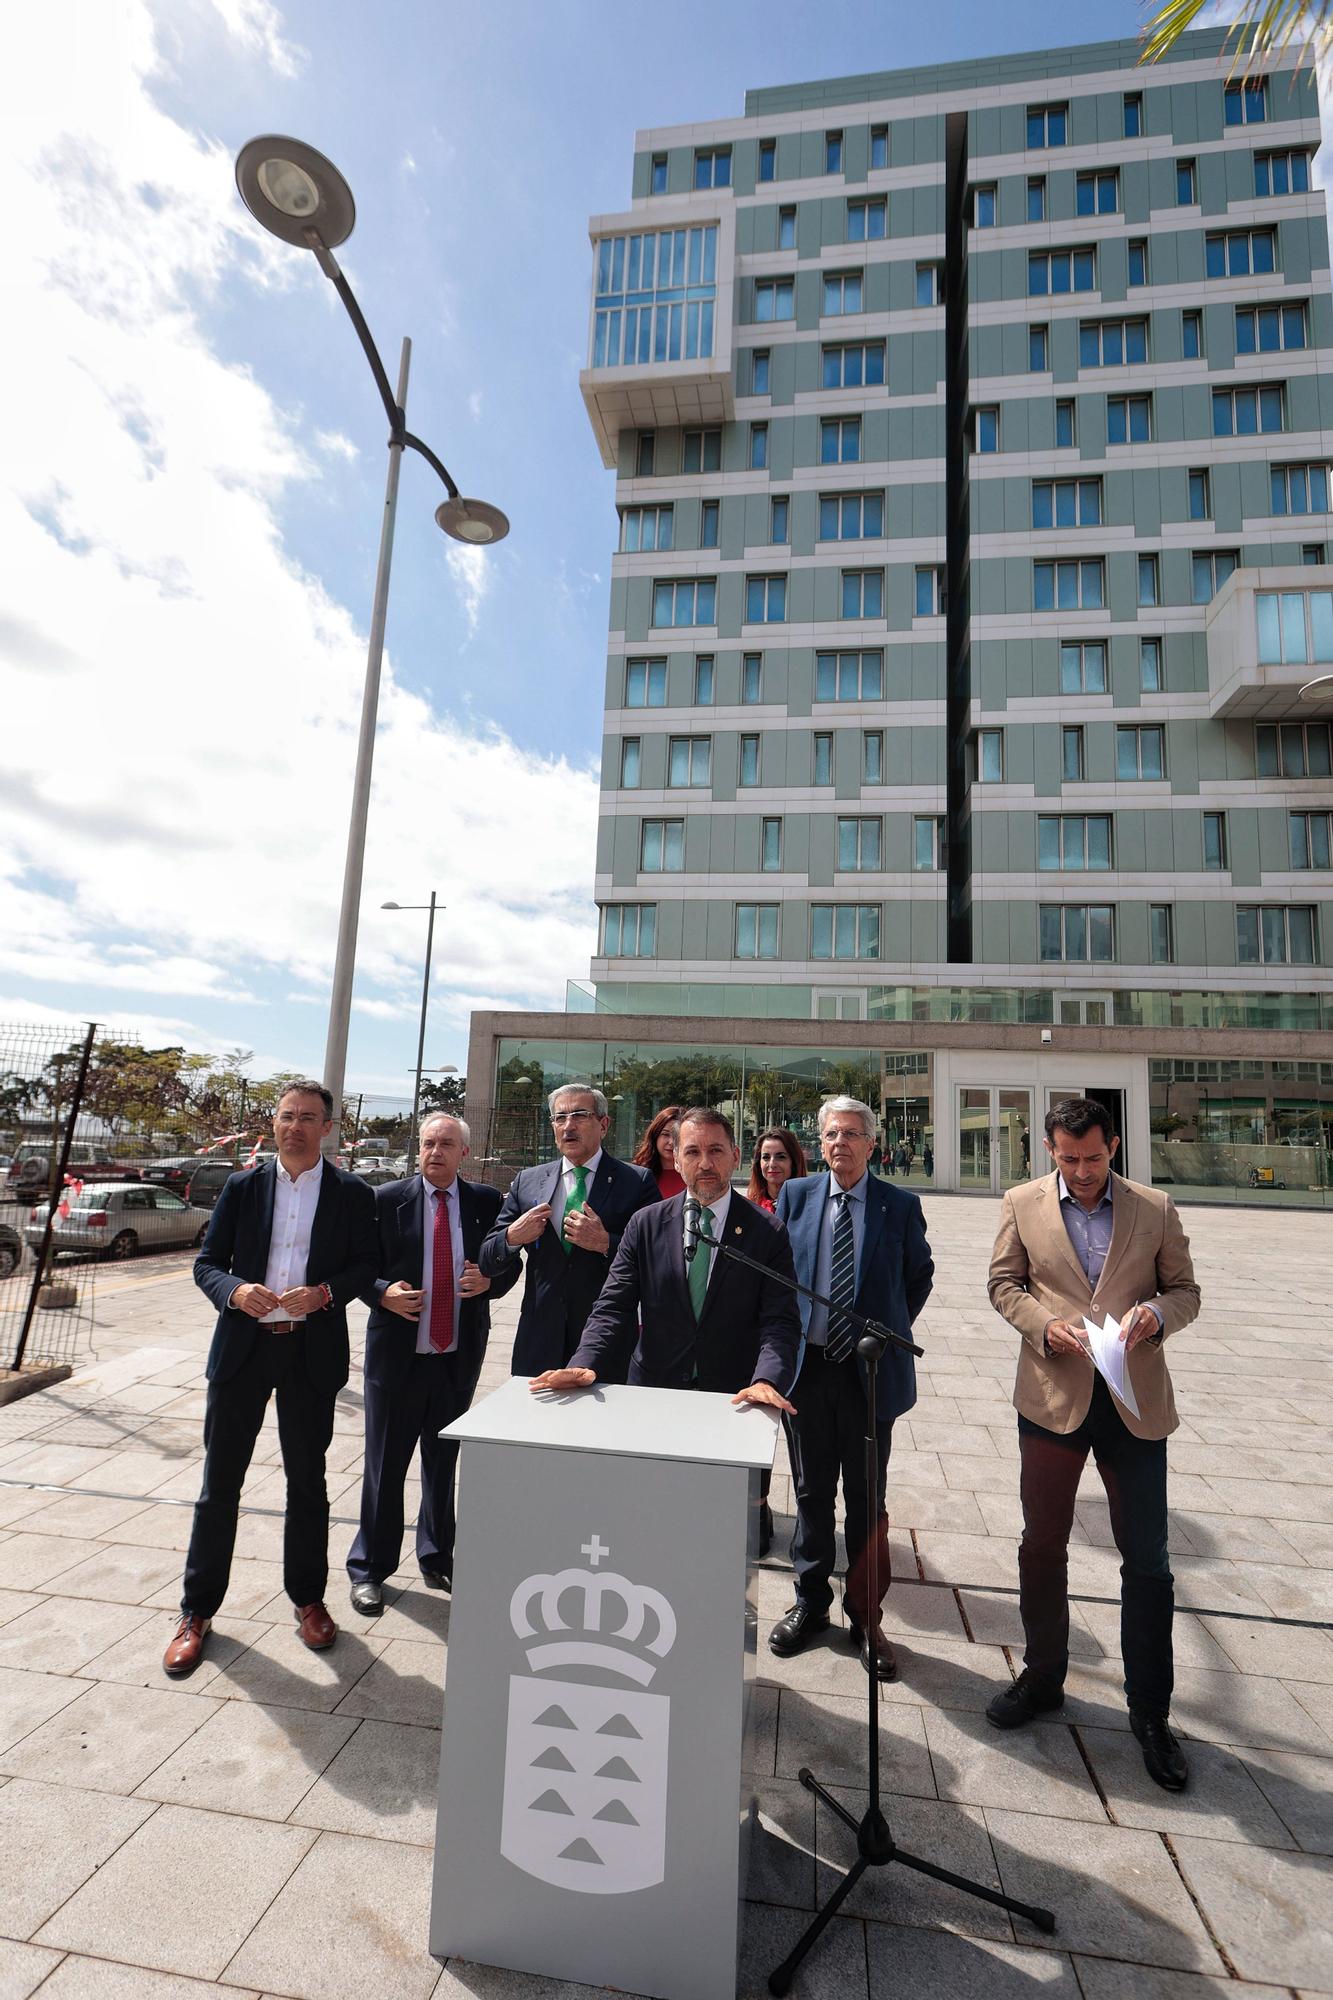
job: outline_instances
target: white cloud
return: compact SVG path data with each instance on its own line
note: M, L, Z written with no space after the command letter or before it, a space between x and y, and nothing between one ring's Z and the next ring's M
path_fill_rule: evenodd
M459 543L450 545L446 551L447 564L458 594L467 624L469 638L475 635L478 628L482 605L491 588L496 572L497 555L481 548Z
M359 455L359 450L355 443L339 431L322 429L315 432L315 441L319 448L331 456L337 457L349 462L355 461Z
M306 51L285 38L278 9L267 0L212 0L213 5L230 33L241 45L261 55L278 75L288 79L296 77L305 65Z
M474 421L480 421L482 417L484 397L481 389L471 391L468 397L468 409Z

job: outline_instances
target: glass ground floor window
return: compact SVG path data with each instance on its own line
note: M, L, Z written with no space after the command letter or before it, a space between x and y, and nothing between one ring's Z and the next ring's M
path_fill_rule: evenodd
M1149 1062L1150 1120L1153 1183L1185 1199L1252 1201L1268 1193L1282 1205L1333 1206L1333 1062L1318 1061L1202 1058L1152 1058Z

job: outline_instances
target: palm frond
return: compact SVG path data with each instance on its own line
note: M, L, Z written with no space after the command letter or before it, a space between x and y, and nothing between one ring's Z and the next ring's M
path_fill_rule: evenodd
M1298 47L1298 66L1317 65L1333 51L1333 0L1243 0L1227 30L1232 52L1229 76L1251 76L1276 58L1281 58L1295 43ZM1210 0L1165 0L1146 25L1140 65L1155 63L1177 45L1184 33L1199 22Z

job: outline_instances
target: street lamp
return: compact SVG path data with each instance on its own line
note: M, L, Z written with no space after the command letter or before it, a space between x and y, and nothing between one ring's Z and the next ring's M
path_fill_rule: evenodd
M332 1154L338 1149L373 756L399 479L404 447L411 447L432 465L449 495L434 513L442 532L469 546L486 546L504 538L510 526L503 512L487 503L462 496L444 464L424 442L406 429L406 402L411 353L411 339L402 340L396 395L392 389L366 320L332 252L350 236L355 222L355 204L347 182L327 158L307 144L289 137L263 136L248 141L236 159L236 181L241 197L256 220L280 241L310 251L337 291L365 353L390 425L385 499L371 619L323 1077L334 1101L334 1125L325 1147Z
M429 911L423 978L419 1034L411 1126L412 1134L416 1134L427 1017L427 1006L432 956L434 923L437 904L436 892L432 889L428 906L404 906L394 901L386 901L380 906L385 911L419 911L424 909Z

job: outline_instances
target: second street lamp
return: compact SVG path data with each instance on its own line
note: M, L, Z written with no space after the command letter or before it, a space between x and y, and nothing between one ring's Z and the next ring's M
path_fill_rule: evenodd
M417 1131L419 1104L423 1068L429 986L433 947L433 935L435 915L438 906L436 892L432 890L428 906L404 906L394 901L386 901L380 907L385 910L397 911L401 910L418 911L425 909L429 911L422 989L419 1035L413 1099L411 1129L414 1138Z
M400 468L404 449L412 448L434 468L449 496L436 510L435 520L443 532L471 547L487 546L504 538L510 528L505 514L488 503L463 497L446 467L430 448L406 428L406 402L411 350L409 338L402 341L397 389L393 391L364 316L332 252L350 236L355 222L355 203L346 180L326 157L301 140L270 135L252 139L240 151L235 168L238 191L254 218L279 240L311 252L337 291L357 333L389 420L388 468L347 845L323 1079L334 1099L334 1126L325 1147L332 1154L338 1150L372 768Z

